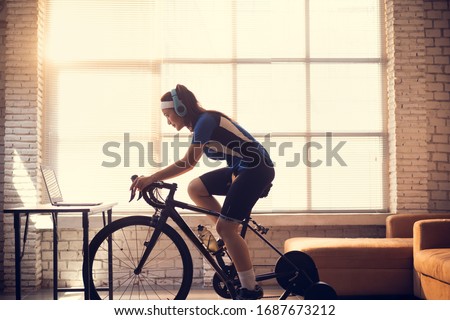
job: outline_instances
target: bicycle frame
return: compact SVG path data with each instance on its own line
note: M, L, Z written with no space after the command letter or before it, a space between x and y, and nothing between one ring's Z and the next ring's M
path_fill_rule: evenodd
M221 215L217 212L182 202L173 199L177 186L176 184L164 184L166 188L170 190L169 194L165 201L165 206L161 211L159 215L155 216L154 231L150 239L146 245L147 247L134 273L139 274L146 261L156 244L161 233L162 228L167 222L169 218L174 222L206 259L226 286L233 300L237 294L234 285L234 281L228 277L222 268L209 251L205 247L175 208L187 209L196 212L216 217ZM268 230L260 226L249 217L241 222L242 228L240 234L244 239L248 229L249 229L281 257L285 258L283 254L258 231L262 228L264 233ZM256 281L261 281L275 278L284 275L274 272L257 275ZM296 271L294 278L302 271L289 260L285 259ZM287 289L280 299L284 299L291 293ZM257 229L249 225L250 220L257 225Z

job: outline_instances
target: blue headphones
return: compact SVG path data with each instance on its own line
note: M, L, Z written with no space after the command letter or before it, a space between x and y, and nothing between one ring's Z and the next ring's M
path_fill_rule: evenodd
M178 116L182 117L186 116L187 112L187 108L186 107L179 99L177 95L176 89L172 89L171 91L171 95L174 103L174 110Z

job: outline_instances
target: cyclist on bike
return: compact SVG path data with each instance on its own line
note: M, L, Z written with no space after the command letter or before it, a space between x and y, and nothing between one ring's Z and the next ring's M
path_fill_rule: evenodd
M262 145L258 142L243 128L227 116L220 112L207 110L201 107L194 94L181 84L161 97L161 109L169 124L173 126L178 131L185 127L193 133L192 142L183 158L150 176L144 176L136 179L130 187L132 191L141 190L153 182L170 179L187 172L193 168L201 158L203 154L212 159L226 161L227 166L207 173L195 179L189 184L188 191L191 198L198 206L221 213L219 218L216 222L216 230L224 242L237 270L241 286L238 290L238 299L258 299L263 297L263 289L257 284L254 271L247 244L239 233L239 223L250 215L252 208L260 197L266 196L275 175L273 165L269 155ZM224 195L225 199L222 207L213 195Z

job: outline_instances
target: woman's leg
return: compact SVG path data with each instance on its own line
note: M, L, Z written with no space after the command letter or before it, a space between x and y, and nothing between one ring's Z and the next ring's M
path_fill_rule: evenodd
M196 178L191 181L188 187L188 193L190 197L195 204L200 207L218 212L222 211L221 210L221 206L217 200L212 196L211 196L200 178ZM217 218L213 216L207 216L215 223L217 222Z
M257 299L262 297L263 293L262 288L258 288L252 262L250 256L248 247L246 241L241 236L239 232L239 225L238 223L221 218L220 217L216 225L216 229L224 242L228 252L232 260L237 271L241 286L241 288L247 290L247 292L252 292L251 296L246 297L244 296L238 297L242 299Z
M208 172L191 181L188 187L188 192L190 197L197 206L212 210L220 213L222 208L218 201L214 197L213 195L226 195L231 184L232 170L231 168L222 168ZM212 216L209 216L216 224L217 218Z
M240 236L239 231L239 224L235 222L230 221L220 218L216 225L216 229L219 234L226 245L228 253L229 253L232 259L237 271L246 271L252 269L253 267L250 256L248 247L246 241Z
M216 228L219 234L222 238L232 259L238 273L239 279L241 283L241 288L238 293L238 298L247 299L258 299L262 297L263 293L262 288L257 285L249 250L246 242L241 236L239 232L239 225L241 221L248 217L253 207L261 195L263 191L269 184L273 180L274 174L273 168L255 168L242 171L234 180L229 189L224 202L220 217L217 223Z

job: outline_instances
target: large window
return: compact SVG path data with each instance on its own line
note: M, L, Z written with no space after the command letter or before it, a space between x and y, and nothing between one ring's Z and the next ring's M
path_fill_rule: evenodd
M65 196L118 201L122 210L136 210L145 208L144 204L127 204L131 174L150 174L183 155L190 141L189 131L175 132L162 116L159 107L159 97L180 82L192 90L205 108L219 110L234 118L267 147L276 164L276 178L270 196L260 201L254 211L264 212L381 212L387 210L387 141L385 116L382 0L236 0L232 1L190 0L48 0L47 8L45 162L56 167ZM179 199L189 201L186 190L189 181L202 173L225 164L202 159L198 168L175 180L179 185Z

